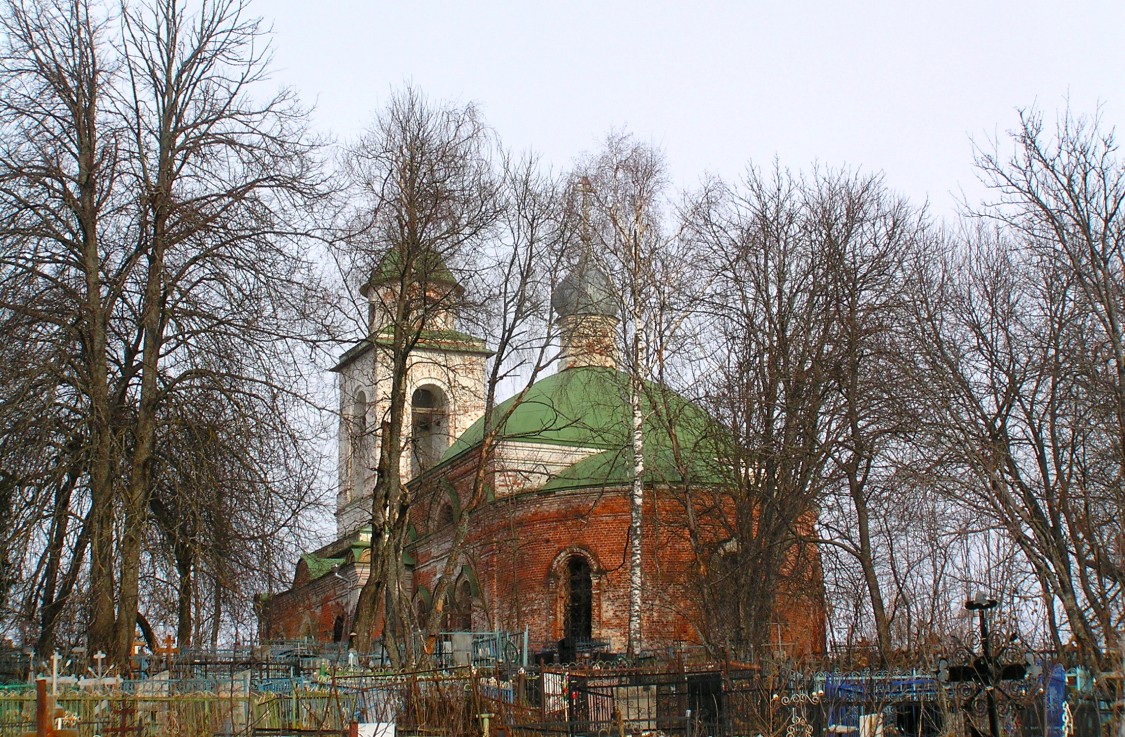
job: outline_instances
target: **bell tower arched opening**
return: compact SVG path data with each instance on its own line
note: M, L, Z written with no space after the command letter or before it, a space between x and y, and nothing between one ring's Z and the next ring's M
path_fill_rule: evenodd
M449 445L448 406L444 392L435 385L427 385L417 388L413 393L411 399L412 427L412 476L417 476L435 465Z
M351 435L350 440L349 463L349 487L347 491L347 497L348 501L361 497L365 492L365 481L368 459L366 452L368 431L367 424L367 398L365 392L361 390L356 393L351 410L349 419Z

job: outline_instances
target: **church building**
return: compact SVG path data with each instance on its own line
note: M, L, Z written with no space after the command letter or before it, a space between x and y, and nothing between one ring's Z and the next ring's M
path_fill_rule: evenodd
M412 350L407 375L409 446L400 469L411 490L411 525L405 560L415 611L422 616L441 605L443 631L526 631L534 651L595 648L624 653L629 636L630 504L634 470L630 375L619 369L616 348L618 313L608 277L585 258L555 289L552 301L562 344L557 370L496 407L484 418L487 347L481 340L457 331L453 312L443 313ZM642 652L703 642L709 627L699 588L708 567L730 546L730 490L711 446L718 425L700 408L664 387L645 382L642 399L644 440L641 639L634 649ZM336 506L337 539L299 559L292 588L263 602L263 638L345 641L368 564L376 428L389 407L390 377L378 291L394 287L377 274L364 291L372 303L371 336L345 353L335 368L340 393L339 488ZM793 655L822 652L825 639L825 614L817 560L791 560L807 585L775 596L777 642ZM440 603L433 599L441 580L450 593Z

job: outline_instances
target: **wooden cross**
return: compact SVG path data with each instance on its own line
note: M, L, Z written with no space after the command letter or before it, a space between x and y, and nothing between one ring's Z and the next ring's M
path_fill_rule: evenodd
M176 654L180 651L176 646L174 638L168 634L163 640L161 645L157 647L154 654L158 655L169 656Z

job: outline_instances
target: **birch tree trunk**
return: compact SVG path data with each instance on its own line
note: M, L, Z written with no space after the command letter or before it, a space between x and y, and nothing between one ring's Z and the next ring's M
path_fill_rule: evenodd
M632 479L630 498L630 561L629 574L628 655L635 656L640 652L642 641L642 598L643 592L642 553L644 480L644 456L643 411L641 401L641 381L635 370L630 384ZM639 337L634 336L634 356L639 352Z

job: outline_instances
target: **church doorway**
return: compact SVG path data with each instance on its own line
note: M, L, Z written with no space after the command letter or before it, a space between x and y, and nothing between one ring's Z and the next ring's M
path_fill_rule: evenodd
M592 636L592 573L590 565L584 556L574 555L569 558L566 567L567 575L566 602L564 628L564 638L571 643L589 641Z

